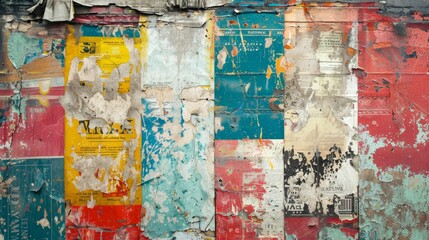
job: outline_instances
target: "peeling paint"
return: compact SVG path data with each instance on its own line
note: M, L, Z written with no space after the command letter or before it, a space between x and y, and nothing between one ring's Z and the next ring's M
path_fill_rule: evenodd
M181 231L187 230L207 232L214 229L214 208L213 169L213 152L212 143L214 127L213 108L213 91L211 87L212 75L210 64L211 49L209 28L194 29L187 27L178 29L173 26L155 26L148 29L149 39L147 65L147 69L142 73L143 97L142 103L144 107L142 126L143 187L143 205L145 212L142 222L142 229L145 236L152 238L171 238L175 236L186 236ZM181 38L189 39L187 50L181 46L173 45ZM160 53L161 50L169 52L168 57ZM200 239L189 234L190 239ZM209 15L202 15L198 18L205 18ZM159 36L165 36L162 41ZM183 71L186 68L190 70Z
M379 1L343 0L339 2L290 0L281 2L277 0L113 1L84 0L38 1L0 1L0 133L0 188L1 192L0 239L180 239L428 239L428 139L429 133L428 64L427 2L423 1Z

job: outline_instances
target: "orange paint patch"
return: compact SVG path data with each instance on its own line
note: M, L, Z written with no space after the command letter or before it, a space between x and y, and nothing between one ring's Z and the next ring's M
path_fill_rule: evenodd
M272 103L278 100L278 98L270 98L269 101L269 103Z
M386 48L392 46L392 43L390 42L378 42L380 43L375 43L373 46L374 49Z
M285 44L284 47L286 49L292 49L293 48L291 44Z
M347 42L348 34L349 33L344 32L342 38L342 43L345 44Z
M327 3L321 3L321 6L324 7L330 7L335 6L335 3L331 2Z
M229 20L228 24L231 25L237 25L238 24L237 21L233 20Z
M348 55L351 57L355 55L357 51L356 49L349 47L348 46L347 51Z
M284 73L289 69L291 64L287 62L285 56L283 56L281 57L276 59L276 73L278 77L281 74L279 73Z
M272 71L271 67L269 66L267 67L266 78L269 79L271 77Z
M231 52L231 56L234 57L238 55L239 51L237 47L235 46L234 46Z

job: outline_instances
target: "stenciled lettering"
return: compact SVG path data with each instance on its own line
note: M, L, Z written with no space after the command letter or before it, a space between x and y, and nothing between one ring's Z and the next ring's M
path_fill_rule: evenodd
M118 129L116 126L115 128L114 123L109 123L104 127L100 127L90 128L90 120L83 120L79 121L79 126L82 126L83 132L87 134L131 134L133 133L133 129L128 127L125 126L127 125L120 125ZM129 126L133 125L132 124L132 120L127 120L129 124L126 124Z

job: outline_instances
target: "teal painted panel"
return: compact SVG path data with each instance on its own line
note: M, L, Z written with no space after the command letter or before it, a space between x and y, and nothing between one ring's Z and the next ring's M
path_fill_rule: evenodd
M284 75L279 63L285 64L283 41L284 22L282 14L254 13L235 15L228 12L217 12L218 18L217 24L220 30L220 34L215 42L215 93L216 117L220 118L222 127L216 132L215 139L283 139L284 135L283 127L284 123L283 117Z
M1 183L3 190L1 197L1 207L0 218L2 218L0 231L0 239L12 240L15 239L65 239L65 213L64 190L64 177L63 158L51 158L47 159L4 160L0 162Z
M81 25L80 29L82 36L103 37L119 37L126 36L129 38L136 38L140 37L140 29L137 27L129 27L119 30L119 28L115 26L99 26Z

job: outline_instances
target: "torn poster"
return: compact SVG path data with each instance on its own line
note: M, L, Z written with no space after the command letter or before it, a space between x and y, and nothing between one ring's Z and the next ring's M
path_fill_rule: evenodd
M217 129L215 139L242 139L246 138L255 139L283 139L283 118L284 74L289 67L285 60L283 44L284 19L282 15L258 13L254 13L235 15L230 12L217 11L217 18L215 48L215 96Z
M1 160L0 165L1 204L0 218L2 227L0 233L0 239L12 240L13 239L31 239L35 237L42 239L65 239L65 210L63 172L63 158L51 157L53 158L35 158L7 160Z
M106 27L80 26L70 26L70 33L67 39L66 74L66 92L61 102L66 111L65 132L65 176L66 200L70 205L71 213L67 220L67 229L69 236L79 236L88 234L95 236L106 234L116 237L139 234L139 227L141 212L141 192L140 131L135 130L140 128L140 121L138 110L140 99L140 48L142 41L139 28ZM106 215L109 220L101 218L95 220L90 216L95 210L99 216ZM96 227L106 230L92 231L91 227Z
M304 8L294 7L285 12L285 53L287 64L291 66L286 75L286 92L284 121L285 139L284 164L285 168L285 217L296 216L337 216L342 220L352 220L358 217L357 197L358 179L358 166L357 143L353 138L357 124L357 81L355 76L351 73L351 69L356 67L357 55L357 25L348 19L351 17L348 10L337 10L328 12L316 9L311 12L313 19L307 16ZM322 13L329 19L334 15L346 21L339 20L321 24L316 20L321 19Z
M125 8L130 8L138 11L142 13L162 15L178 8L183 9L204 9L224 5L233 1L231 0L175 0L161 0L157 1L145 0L119 0L114 1L98 0L65 0L47 1L39 0L36 4L31 7L28 7L28 11L32 12L35 15L43 11L43 19L51 21L70 21L74 18L75 10L75 6L97 7L104 6L114 5ZM4 12L12 12L12 6L7 6L8 7ZM34 4L34 1L25 1L27 2Z
M282 158L283 140L215 140L215 175L216 199L216 232L218 239L282 239L283 235L284 216L283 193L283 163Z

